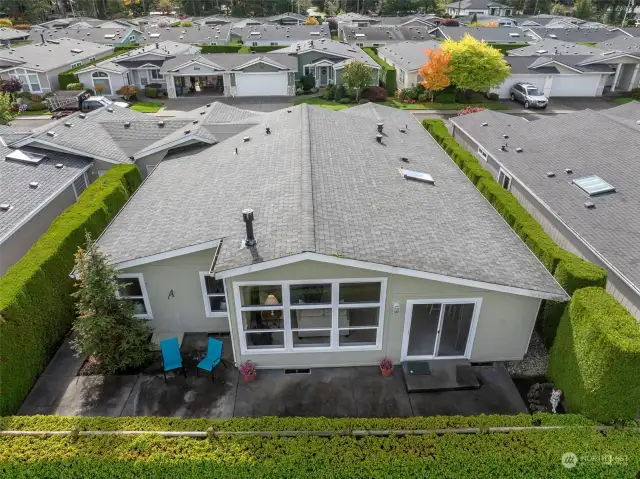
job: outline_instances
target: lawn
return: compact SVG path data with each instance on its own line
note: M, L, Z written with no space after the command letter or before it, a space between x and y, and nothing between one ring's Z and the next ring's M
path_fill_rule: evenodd
M164 106L163 103L154 101L138 101L131 106L132 110L145 113L156 113Z
M632 101L634 101L634 99L630 97L620 97L622 98L617 98L615 99L615 103L618 105L620 105L628 103Z
M43 110L25 111L18 112L18 116L44 116L51 115L51 111L47 109Z
M460 110L468 106L479 107L495 110L508 110L512 108L509 105L497 102L466 104L450 103L452 104L432 103L413 103L415 104L404 103L395 99L390 99L380 104L400 109L415 110ZM341 110L355 105L351 104L343 104L317 97L310 98L302 98L294 101L296 105L304 103L322 107L333 110Z
M310 98L303 98L295 100L294 104L297 105L304 103L313 105L318 106L332 110L342 110L348 108L353 105L338 103L334 101L326 100L320 97L314 97Z

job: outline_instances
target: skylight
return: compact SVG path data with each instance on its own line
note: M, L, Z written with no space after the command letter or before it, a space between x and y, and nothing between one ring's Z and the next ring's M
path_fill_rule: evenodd
M433 179L431 175L425 173L409 170L402 168L400 168L401 175L406 179L410 180L419 181L431 184L435 184L435 180Z
M148 37L153 38L158 38L160 37L160 33L152 33L148 35L150 36Z
M598 176L594 175L588 176L579 178L572 180L572 184L573 183L590 196L594 196L605 193L611 192L615 192L615 187L605 181Z
M82 49L74 48L70 50L72 54L73 53L82 53L83 51Z
M5 159L26 163L33 164L39 164L47 156L43 155L19 150L15 150L10 153L6 155Z

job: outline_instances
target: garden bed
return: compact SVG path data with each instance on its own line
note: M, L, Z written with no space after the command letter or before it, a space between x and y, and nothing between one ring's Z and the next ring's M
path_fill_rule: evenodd
M21 116L49 116L52 114L50 110L46 109L46 110L23 111L19 111L18 114L19 118Z
M507 110L512 109L510 105L497 102L477 103L468 104L454 103L438 103L434 102L418 103L405 103L397 99L392 98L378 103L383 105L399 109L414 110L447 110L456 111L464 109L466 107L478 107L495 110ZM305 103L333 110L341 110L358 105L355 102L347 104L325 99L321 97L314 97L310 98L302 98L295 100L295 105Z

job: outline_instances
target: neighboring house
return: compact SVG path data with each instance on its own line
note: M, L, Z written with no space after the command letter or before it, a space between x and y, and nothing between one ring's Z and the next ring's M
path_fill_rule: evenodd
M560 39L546 38L536 41L529 40L529 46L513 49L508 51L508 56L522 56L545 55L585 55L590 56L603 51L596 46L584 45Z
M103 20L91 17L69 17L67 18L61 18L48 21L32 26L32 29L62 29L71 27L78 28L93 28L101 25L108 21Z
M50 42L43 43L41 42L0 50L0 78L5 79L16 77L22 81L24 91L40 94L45 93L59 89L58 74L67 70L98 59L113 53L114 47L81 40L74 40L67 38L63 38Z
M163 28L151 27L147 28L138 41L141 44L151 44L163 41L169 41L194 45L225 45L230 42L230 33L231 27L227 25L203 25L195 24L190 27Z
M20 259L42 235L61 212L76 201L78 196L87 186L90 181L86 171L92 166L89 158L63 152L45 150L29 147L16 149L5 146L11 139L18 139L28 133L2 126L0 133L4 142L0 149L0 276L4 275L8 269Z
M290 45L303 40L319 40L323 38L330 38L329 25L297 25L289 26L269 25L266 24L258 26L233 27L230 34L232 40L241 40L245 46L263 46Z
M488 0L461 0L461 1L448 4L444 7L446 11L449 15L454 17L465 16L472 16L473 14L489 16L503 16L510 17L516 12L513 7Z
M51 29L44 31L36 31L32 32L28 39L34 42L41 42L43 36L46 41L58 40L62 38L68 38L77 40L90 41L94 43L115 46L124 46L137 43L143 32L131 26L127 27L121 26L117 28L87 28L77 29L73 27L61 29Z
M115 96L117 91L124 85L134 85L141 91L149 84L160 84L162 88L168 88L166 80L161 73L161 69L165 61L178 55L199 53L201 48L187 44L168 41L162 41L133 50L80 70L76 72L79 81L88 86L93 86L97 83L105 86L102 94L109 96Z
M394 361L460 359L476 362L519 360L525 355L542 299L565 301L569 297L528 248L410 113L370 103L337 112L305 104L262 115L260 123L200 153L173 155L156 168L98 239L98 245L134 293L120 295L134 303L138 317L148 319L156 341L169 337L182 338L185 332L230 333L235 365L251 359L258 368L300 368L378 364L384 357ZM430 175L431 183L408 179L414 172Z
M454 136L478 156L482 165L507 189L511 191L559 246L605 268L608 274L607 290L636 317L640 320L640 271L638 233L640 229L640 216L636 213L640 200L637 185L640 174L640 165L636 160L640 144L640 128L637 123L640 113L640 103L632 103L601 111L584 110L559 117L549 117L531 122L490 111L451 118ZM500 146L505 144L504 135L508 135L508 145L503 152Z
M591 22L573 17L563 16L557 16L546 14L541 14L536 16L520 18L518 20L519 26L523 28L532 27L544 27L550 29L584 28L600 28L607 29L615 28L598 22Z
M527 34L531 34L536 41L547 38L559 40L564 42L583 43L596 43L606 41L621 36L631 37L619 29L581 28L568 28L560 31L556 28L526 28L522 30Z
M408 40L413 40L418 41L433 38L429 33L429 28L425 26L377 26L361 27L346 25L342 25L339 30L339 40L362 47L371 46L376 47Z
M0 30L0 45L9 45L26 41L29 40L30 32L26 30L19 30L11 28L6 27L2 27Z
M170 26L179 24L183 21L180 18L168 16L157 16L153 15L151 16L132 18L127 21L137 26L144 31L149 27L157 27L160 25L166 25Z
M396 71L396 82L398 89L413 87L423 80L418 71L422 65L428 64L428 59L426 55L426 50L431 49L438 50L441 44L437 41L431 39L430 41L416 42L410 41L398 43L378 49L378 56L390 65L394 67Z
M373 70L371 84L378 85L380 66L358 46L348 44L328 39L299 42L271 53L278 55L292 55L297 58L298 64L297 80L304 75L310 75L314 77L318 88L333 84L341 84L342 71L345 65L354 60L364 63Z
M286 25L300 25L304 23L307 17L303 15L296 13L290 12L280 14L264 18L265 22L273 24Z
M457 18L462 22L469 24L475 22L482 24L494 23L501 27L518 27L518 20L513 18L491 16L489 15L481 15L475 14L467 16Z
M213 54L179 55L165 62L160 72L167 83L168 98L174 98L185 95L188 91L191 78L196 78L205 85L223 86L221 94L228 97L263 96L294 96L296 75L298 71L298 60L293 56L274 53L268 54L256 54L223 53Z
M440 18L433 14L414 14L416 15L402 16L382 16L376 17L377 22L376 25L407 27L409 26L416 27L424 26L425 27L434 28L440 22Z
M207 26L216 25L230 25L239 20L240 19L230 17L222 16L212 16L203 18L192 21L194 24L207 25Z
M490 44L521 44L531 40L529 37L526 37L522 30L516 27L463 27L441 26L428 32L437 38L445 40L450 39L457 41L463 38L466 33L474 38Z
M352 12L336 15L333 19L339 24L346 24L364 27L381 23L380 17L373 17L367 16Z

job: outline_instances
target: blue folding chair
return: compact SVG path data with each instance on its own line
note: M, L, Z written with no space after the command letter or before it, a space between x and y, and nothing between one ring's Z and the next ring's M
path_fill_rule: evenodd
M178 339L174 337L160 341L160 345L162 354L162 359L164 379L167 382L166 372L181 368L186 379L186 370L183 364L180 352Z
M222 354L223 342L213 338L208 338L207 352L205 358L198 363L196 373L198 376L198 370L201 369L211 372L212 378L212 382L215 382L214 375L214 370L216 366L222 363L225 368L227 368L227 366L222 358Z

